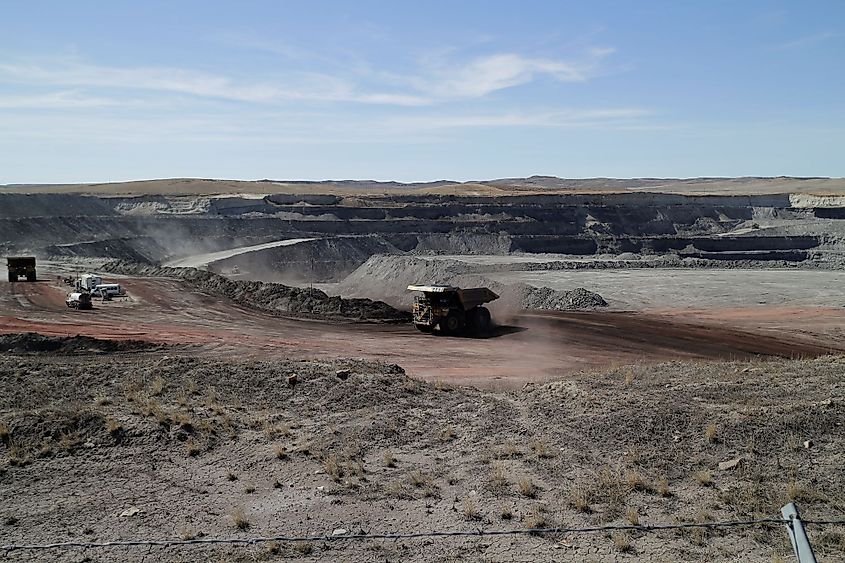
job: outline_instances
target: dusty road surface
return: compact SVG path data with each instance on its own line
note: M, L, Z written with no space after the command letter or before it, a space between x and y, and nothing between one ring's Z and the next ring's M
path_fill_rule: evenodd
M103 303L96 301L94 311L73 311L64 306L65 289L59 282L0 284L0 333L32 331L50 335L83 335L101 338L150 340L154 342L200 345L209 354L302 359L358 358L398 363L413 377L489 387L515 387L580 371L641 362L657 362L676 359L735 360L761 356L812 357L845 351L841 330L845 325L845 310L838 308L759 307L693 311L665 309L655 312L575 312L521 313L502 326L494 336L482 339L438 337L419 334L409 325L331 323L283 318L246 308L224 299L196 292L175 281L161 278L121 278L130 298Z

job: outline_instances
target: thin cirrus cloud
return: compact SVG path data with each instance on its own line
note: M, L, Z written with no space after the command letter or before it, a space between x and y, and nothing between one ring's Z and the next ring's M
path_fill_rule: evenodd
M652 110L631 107L629 108L580 109L529 113L521 112L469 115L464 114L403 117L386 120L385 125L396 128L405 128L414 130L464 128L505 127L523 127L568 128L605 126L612 127L630 127L641 125L641 119L653 114Z
M542 75L561 82L584 82L595 74L603 58L612 53L612 49L593 49L582 60L572 61L525 57L515 53L503 53L478 57L463 63L442 61L436 65L418 69L411 75L393 75L381 85L376 74L369 76L343 76L317 72L280 72L278 80L261 82L240 80L217 74L180 68L154 67L113 67L58 60L51 63L0 63L0 77L25 85L95 90L129 90L175 94L256 104L269 104L295 101L342 102L409 107L430 105L457 100L482 98L494 92L530 83ZM105 97L92 97L85 101L81 93L68 94L60 91L43 97L34 97L28 102L6 98L0 101L0 106L8 107L17 104L29 107L41 102L46 107L111 105Z

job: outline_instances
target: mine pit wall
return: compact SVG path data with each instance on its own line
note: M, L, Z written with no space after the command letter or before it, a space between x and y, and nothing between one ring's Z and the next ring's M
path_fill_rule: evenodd
M501 196L395 195L295 195L203 197L175 196L102 197L59 194L0 194L0 250L6 253L29 251L41 256L105 256L141 262L156 262L167 258L292 238L337 239L334 243L320 242L308 245L280 248L219 263L218 269L235 266L257 269L260 265L290 263L301 267L286 269L311 279L332 280L362 263L373 253L422 252L466 254L553 253L584 255L630 252L645 254L673 253L684 256L735 260L742 256L756 260L806 260L819 248L842 250L845 225L845 198L796 198L790 195L696 196L646 193ZM757 224L773 223L774 228L755 230ZM751 229L739 235L728 234L736 228Z

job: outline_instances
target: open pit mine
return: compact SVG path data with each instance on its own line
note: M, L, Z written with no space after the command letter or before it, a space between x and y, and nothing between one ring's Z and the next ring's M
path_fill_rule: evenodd
M645 534L629 527L645 523L726 521L773 517L785 502L796 502L811 520L835 519L845 505L845 383L845 180L824 178L588 179L533 177L462 183L233 181L178 179L108 184L0 186L0 249L14 281L0 283L0 546L65 540L267 538L284 531L301 539L249 545L219 544L185 545L184 560L518 560L527 553L531 560L776 560L792 552L779 524L736 535L704 527ZM420 530L518 530L512 535L491 538L460 536L432 546L423 539L346 541L347 535ZM818 555L845 558L845 528L809 531ZM607 534L521 533L525 529L629 525ZM103 551L104 560L143 561L148 550ZM44 553L14 548L10 557L36 561Z

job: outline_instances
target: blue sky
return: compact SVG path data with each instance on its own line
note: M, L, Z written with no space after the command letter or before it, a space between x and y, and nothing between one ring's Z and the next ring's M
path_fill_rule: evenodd
M845 1L826 1L473 1L427 2L371 1L165 1L124 2L0 0L0 183L108 181L169 177L308 179L352 178L408 181L442 179L466 180L544 174L566 177L671 177L759 175L845 176Z

